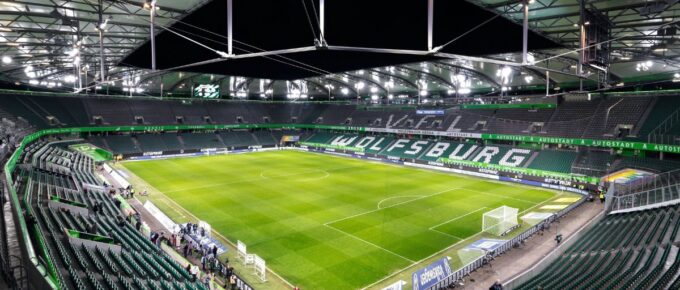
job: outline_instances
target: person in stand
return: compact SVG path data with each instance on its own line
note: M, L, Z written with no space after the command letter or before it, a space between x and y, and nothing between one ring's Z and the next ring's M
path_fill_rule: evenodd
M218 249L216 245L214 245L212 251L213 256L217 257L217 253Z
M599 198L602 204L603 203L605 202L605 196L603 191L600 191Z
M236 275L233 275L233 273L230 277L229 282L231 287L230 289L234 290L238 289L236 287Z
M211 284L211 276L210 274L206 274L204 277L203 282L204 286L208 289L212 289L210 288Z
M490 290L503 290L503 287L501 283L497 280L489 289Z

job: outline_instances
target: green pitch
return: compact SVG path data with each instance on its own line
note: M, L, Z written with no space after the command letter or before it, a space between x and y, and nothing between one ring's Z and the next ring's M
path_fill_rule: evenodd
M326 155L292 151L271 151L259 153L133 162L125 162L125 167L199 218L210 223L213 228L232 241L240 240L248 245L248 252L256 253L266 260L268 267L302 289L355 289L364 287L436 253L479 232L483 212L505 205L524 211L555 196L554 192L487 181L481 179Z

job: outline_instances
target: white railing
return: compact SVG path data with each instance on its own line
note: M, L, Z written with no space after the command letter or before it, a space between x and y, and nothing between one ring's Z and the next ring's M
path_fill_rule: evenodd
M612 196L609 205L610 214L612 214L643 210L676 204L680 203L680 183L665 186L649 190L623 195L616 195Z
M680 184L680 169L677 170L669 171L668 172L652 175L639 179L627 184L621 184L613 183L614 191L613 195L620 197L634 194L653 190L666 187L677 184Z

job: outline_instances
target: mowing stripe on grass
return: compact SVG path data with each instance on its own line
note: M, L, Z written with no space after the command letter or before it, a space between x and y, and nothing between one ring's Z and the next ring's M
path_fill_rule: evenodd
M510 199L534 205L538 204L538 203L522 199L515 198L507 196L490 193L486 192L469 189L465 188L460 188L463 190L464 190L477 193L484 195L495 197L503 199Z
M323 225L327 227L337 231L355 239L363 242L377 248L396 256L412 263L416 262L412 260L394 252L390 250L384 248L371 242L365 240L354 235L341 230L337 228L331 226L327 224Z
M484 208L493 208L503 204L524 209L552 197L555 192L532 188L522 188L506 183L493 183L486 180L386 164L319 154L277 151L240 155L171 160L162 162L152 161L126 164L139 176L157 187L166 189L158 201L175 217L179 214L191 217L186 211L191 211L213 225L213 229L234 240L239 239L248 243L253 251L267 258L269 265L292 282L310 289L358 289L376 280L381 281L418 263L454 244L464 243L479 236L464 238L479 231L476 225Z
M460 187L454 187L456 188L452 188L440 191L435 193L410 200L394 204L394 205L376 209L353 215L343 218L324 223L324 225L328 225L331 224L356 217L368 214L382 210L398 206L426 198L435 196L455 190L460 189Z
M451 222L467 216L482 210L487 209L487 207L482 207L478 209L467 213L463 215L459 216L443 222L434 226L430 227L429 230L432 230L438 227Z

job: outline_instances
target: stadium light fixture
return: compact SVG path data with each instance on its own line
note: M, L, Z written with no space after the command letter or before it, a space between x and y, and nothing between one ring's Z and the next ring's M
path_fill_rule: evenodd
M356 85L355 85L358 90L362 90L365 86L365 83L360 81L361 82L356 83Z
M426 96L428 95L428 91L426 90L421 90L420 92L420 96Z
M462 88L458 90L458 94L465 95L469 94L471 93L471 89L469 88Z
M99 24L98 29L104 31L107 25L109 20L110 20L110 17L106 18L103 22Z
M347 95L349 93L349 89L347 88L343 88L342 87L341 92L343 95Z
M63 82L70 83L74 83L76 81L76 77L73 75L69 75L65 76L63 80L65 81Z
M10 56L3 56L2 59L2 63L4 64L8 64L12 63L13 60L12 59Z
M370 90L371 93L375 93L379 90L375 87L371 87Z
M530 84L533 80L533 76L527 75L529 76L525 76L524 79L527 84Z

